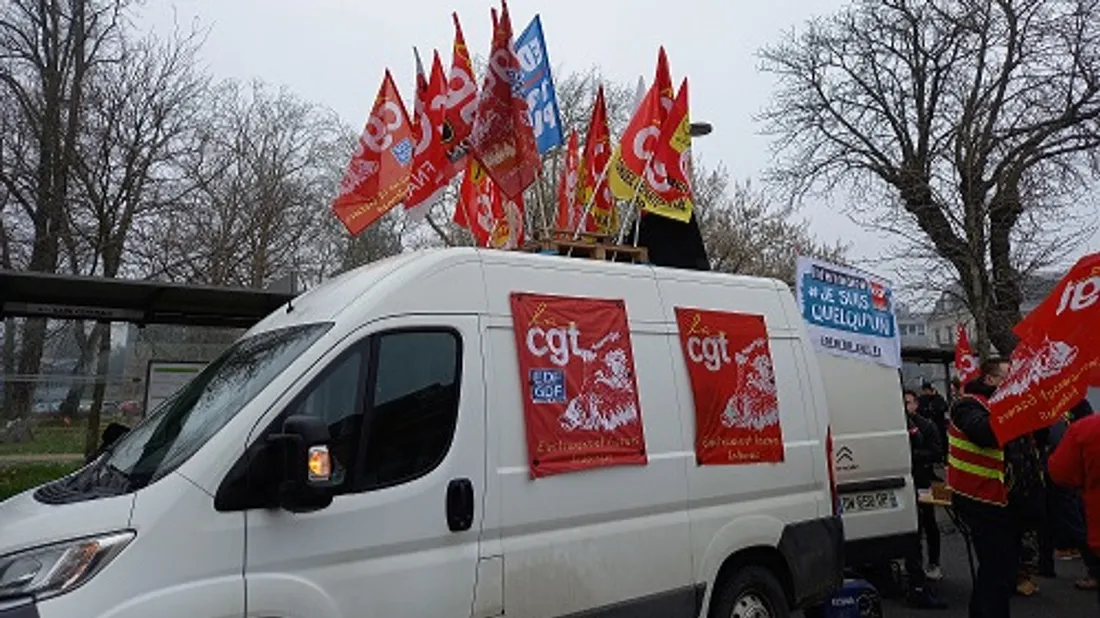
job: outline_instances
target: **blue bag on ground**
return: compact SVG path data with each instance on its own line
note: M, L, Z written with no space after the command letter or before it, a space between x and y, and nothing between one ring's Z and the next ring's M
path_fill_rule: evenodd
M825 618L881 618L883 614L881 598L876 588L865 580L859 579L846 579L842 588L832 595L825 605Z

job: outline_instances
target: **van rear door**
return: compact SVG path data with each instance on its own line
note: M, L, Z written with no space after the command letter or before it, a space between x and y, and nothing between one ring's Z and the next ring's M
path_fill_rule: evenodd
M915 493L911 472L911 456L900 379L896 369L824 353L816 353L825 389L834 441L833 458L845 529L847 562L852 565L901 557L910 538L917 528Z

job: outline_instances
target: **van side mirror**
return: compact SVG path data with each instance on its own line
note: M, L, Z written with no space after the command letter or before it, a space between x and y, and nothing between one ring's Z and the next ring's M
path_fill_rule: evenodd
M331 480L332 468L329 447L330 436L328 426L319 418L308 416L290 416L284 423L281 433L270 435L267 440L271 448L275 450L276 460L282 463L277 490L279 506L290 512L303 513L323 509L332 503L332 495L327 489Z

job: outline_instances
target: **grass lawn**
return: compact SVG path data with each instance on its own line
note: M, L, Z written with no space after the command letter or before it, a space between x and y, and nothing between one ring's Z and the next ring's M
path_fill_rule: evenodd
M44 463L21 463L8 466L0 466L0 502L27 489L61 477L78 468L80 463Z
M82 419L74 419L73 424L67 426L59 424L42 425L34 430L34 441L16 444L0 444L0 456L7 455L40 454L55 454L84 453L84 436L86 427Z

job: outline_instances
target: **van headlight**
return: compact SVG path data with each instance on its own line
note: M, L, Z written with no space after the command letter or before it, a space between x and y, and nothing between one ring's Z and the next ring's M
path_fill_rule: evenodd
M33 596L40 600L65 593L85 583L119 554L135 535L131 530L94 537L77 539L22 551L0 557L0 599L21 596Z

